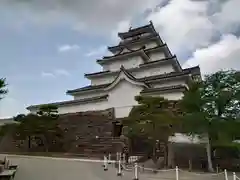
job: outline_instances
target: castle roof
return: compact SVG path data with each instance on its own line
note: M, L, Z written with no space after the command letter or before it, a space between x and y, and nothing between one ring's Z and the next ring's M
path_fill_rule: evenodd
M181 67L176 58L178 57L174 56L176 55L172 56L168 58L161 59L159 60L146 62L139 65L139 67L136 67L128 69L128 71L134 71L140 69L138 68L142 68L154 66L158 64L164 64L173 63L177 65L178 66L177 69L179 69ZM102 72L98 72L85 74L85 77L93 77L105 75L111 75L109 74L113 75L118 73L118 71L100 71Z
M122 60L123 57L127 57L132 56L139 55L143 57L143 59L148 60L149 60L149 58L148 53L156 51L163 51L167 57L172 57L172 55L167 45L165 44L163 44L152 48L146 49L145 49L146 47L144 46L136 50L132 50L128 48L129 52L121 53L122 52L121 50L118 54L111 56L106 56L101 59L97 60L97 63L101 64L105 64L114 60Z
M63 101L59 102L49 103L46 105L54 105L59 106L74 105L81 104L85 103L94 102L105 100L107 99L108 95L102 95L104 96L99 96L95 97L87 98L77 100ZM40 104L38 105L33 105L26 108L29 110L41 107L42 106L47 104Z
M71 94L75 93L84 92L92 90L101 90L105 89L105 90L109 89L115 85L120 79L121 73L123 73L129 81L130 81L134 84L141 85L139 86L150 87L145 82L141 80L136 78L130 73L122 66L121 66L120 70L114 80L110 83L108 83L100 85L93 85L87 86L80 88L72 90L68 90L67 93L67 94Z
M184 85L177 85L173 86L169 86L157 88L146 88L141 91L140 94L144 94L158 92L172 92L177 90L178 92L181 91L183 92L187 90L187 87Z
M157 34L149 34L151 35L141 37L137 37L133 39L129 40L122 41L117 45L116 46L112 46L108 47L108 50L112 52L112 53L116 53L114 52L119 51L127 47L129 47L134 44L141 44L151 41L155 40L156 41L158 45L162 45L163 43L159 35Z
M131 29L130 27L129 31L125 32L122 32L118 33L118 35L121 39L125 39L131 37L145 33L156 33L156 31L151 21L149 21L151 22L147 25Z
M157 75L141 78L136 78L129 73L128 70L124 69L121 70L124 71L133 81L142 82L143 82L148 86L149 83L158 80L169 80L175 78L182 78L191 74L194 75L200 75L200 70L199 66L195 66L195 67L184 69L180 72L174 72L163 74ZM102 90L106 88L111 84L113 83L105 83L107 84L96 85L84 86L86 87L79 88L72 90L68 90L67 93L68 94L80 93L83 92L95 90ZM121 71L117 73L120 74Z

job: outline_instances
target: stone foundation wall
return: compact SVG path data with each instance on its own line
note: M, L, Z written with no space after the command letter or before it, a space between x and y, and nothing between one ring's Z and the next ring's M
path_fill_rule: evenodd
M60 115L59 120L59 124L60 128L64 131L64 138L60 144L54 144L52 149L49 151L58 152L62 152L82 154L86 154L109 152L115 151L119 150L122 146L122 141L118 138L112 138L113 127L113 123L115 120L114 113L114 109L108 109L102 111L82 112L67 114ZM0 152L40 152L44 151L44 147L41 147L32 145L30 149L28 147L29 140L21 140L15 141L12 136L11 132L4 136L0 142Z

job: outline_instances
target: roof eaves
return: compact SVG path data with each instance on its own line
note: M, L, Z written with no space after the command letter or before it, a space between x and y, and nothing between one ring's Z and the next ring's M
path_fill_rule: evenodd
M199 69L199 66L194 66L196 67L193 67L185 69L184 68L182 72L175 72L164 74L152 76L141 78L136 78L129 73L129 70L124 69L125 72L129 77L134 78L135 81L144 82L146 83L149 82L156 80L160 80L162 79L169 78L178 77L191 74L191 71L195 69ZM109 84L104 84L92 86L92 85L81 88L80 88L73 90L69 90L68 89L67 94L72 94L81 92L85 92L91 90L99 90L103 89L111 84L112 83L107 83ZM120 73L120 71L118 72L108 72L111 73ZM132 70L136 69L138 68L134 68Z
M79 88L72 90L68 90L66 93L70 95L81 92L84 92L92 90L99 90L109 85L109 82L108 84L94 85L87 86L80 88Z
M155 35L151 35L140 38L137 40L125 41L115 46L112 46L108 47L108 50L112 52L113 51L118 50L122 48L130 45L136 43L140 43L148 40L149 42L149 40L158 39L160 38L158 34L153 34Z
M112 71L107 70L109 71L104 71L93 73L87 73L83 76L86 77L94 76L98 75L107 74L111 72Z
M124 32L119 32L118 35L121 39L124 39L128 37L129 37L133 36L130 34L135 33L136 33L136 32L141 30L144 29L149 28L151 25L151 23L140 27L139 27L131 29L128 30L130 31Z
M107 99L108 95L102 95L104 96L99 96L95 97L87 98L77 100L65 101L52 103L46 104L33 105L26 108L29 110L38 108L44 105L54 105L58 106L69 105L79 104L87 102L95 102L95 101Z
M175 85L177 86L172 86L157 88L152 88L146 89L146 88L140 92L141 94L146 93L161 92L166 92L175 90L179 90L183 91L187 90L187 87L183 85Z

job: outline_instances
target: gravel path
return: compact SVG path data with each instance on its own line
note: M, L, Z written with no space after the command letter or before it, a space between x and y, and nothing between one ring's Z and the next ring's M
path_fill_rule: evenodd
M117 170L112 163L108 167L108 171L104 171L102 166L103 162L99 160L97 161L88 159L58 158L44 157L30 156L12 155L8 155L8 160L9 158L11 164L16 164L20 166L17 172L14 180L132 180L134 176L134 172L124 170L122 178L117 176ZM173 169L172 171L160 172L156 174L149 172L139 172L139 180L176 180L176 173ZM225 180L223 173L218 175L205 174L201 175L187 172L183 172L179 171L179 180ZM229 177L228 180L232 180L232 173L229 173ZM0 155L0 159L4 159L5 155Z

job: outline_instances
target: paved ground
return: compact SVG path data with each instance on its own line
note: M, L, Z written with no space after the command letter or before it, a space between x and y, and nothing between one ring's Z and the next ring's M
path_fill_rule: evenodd
M123 171L123 176L119 178L116 174L117 170L113 165L109 165L108 171L104 171L102 165L104 164L100 161L96 162L88 162L92 160L57 158L42 157L10 155L8 157L12 164L18 164L19 168L15 176L15 180L119 180L131 180L134 178L134 174L133 170ZM172 171L160 172L155 174L151 171L144 171L139 173L139 180L176 180L176 173L173 169ZM179 180L224 180L224 174L216 175L213 176L209 174L200 175L187 172L183 172L179 171ZM0 159L4 159L5 155L0 155ZM233 180L230 176L228 180Z

